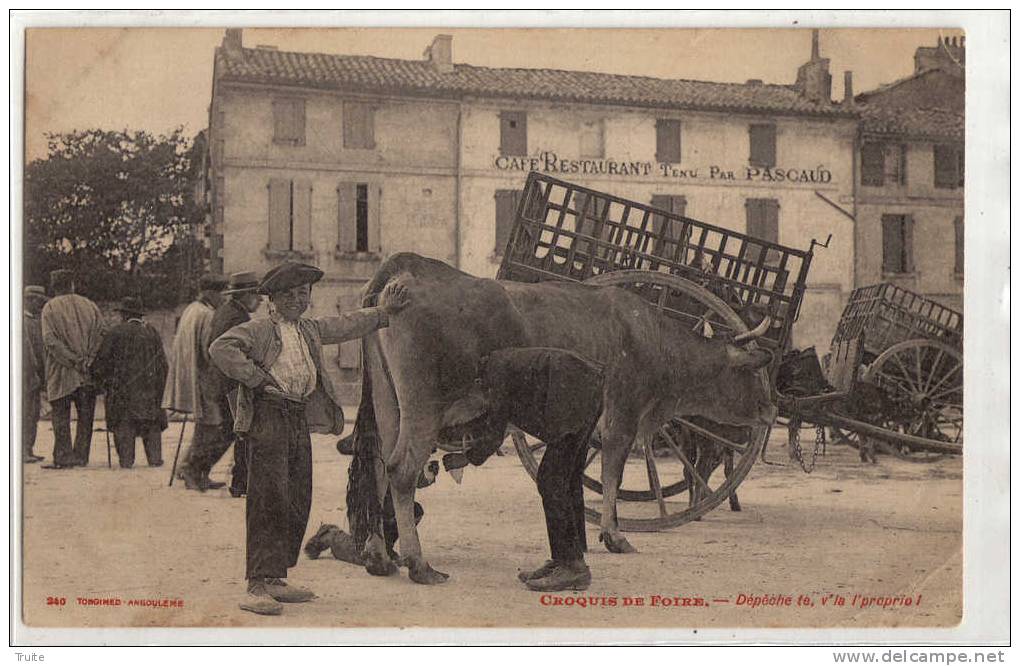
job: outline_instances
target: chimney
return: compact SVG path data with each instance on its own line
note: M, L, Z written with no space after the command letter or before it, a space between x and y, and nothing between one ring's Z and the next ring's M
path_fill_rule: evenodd
M435 70L440 73L450 73L454 71L452 60L452 35L439 34L435 37L429 47L426 48L424 55L426 61L430 62Z
M944 37L937 38L935 47L918 47L915 52L915 75L933 69L941 69L953 73L961 73L965 65L965 40L964 36Z
M225 31L222 43L222 47L228 55L240 55L242 48L242 29L238 28L228 28Z
M812 33L812 47L811 60L801 66L798 70L795 88L802 96L812 101L827 103L831 102L831 76L829 72L829 59L820 57L819 38L819 32L816 28Z
M854 102L853 83L853 72L848 70L844 72L844 97L843 102L844 106L849 107L853 106Z

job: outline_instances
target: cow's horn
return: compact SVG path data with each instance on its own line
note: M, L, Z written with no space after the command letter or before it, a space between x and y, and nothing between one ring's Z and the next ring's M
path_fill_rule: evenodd
M747 332L736 335L732 341L735 344L743 343L762 336L766 333L771 325L772 321L771 316L766 316L755 328Z

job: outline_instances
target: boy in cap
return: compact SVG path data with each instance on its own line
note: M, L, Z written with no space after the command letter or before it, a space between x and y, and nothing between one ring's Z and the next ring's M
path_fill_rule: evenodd
M211 323L215 310L222 301L221 291L226 285L226 280L221 275L207 274L200 279L198 298L182 311L170 354L170 365L162 400L162 408L192 416L196 425L192 444L185 456L179 474L188 488L203 491L209 488L221 487L226 484L212 482L191 468L191 454L193 450L203 450L207 445L206 440L218 441L221 437L222 416L210 380L212 369L207 351L211 342Z
M40 392L45 390L46 382L40 313L47 300L45 289L41 286L31 285L24 288L22 379L22 440L23 462L35 463L44 459L34 454L34 448L40 411Z
M75 293L75 285L72 270L60 269L50 273L52 297L41 311L41 330L45 353L47 396L52 408L52 424L54 436L53 468L60 469L87 465L90 453L96 395L90 375L89 368L101 343L102 333L102 316L98 307L90 300ZM77 411L77 425L72 448L70 426L71 403Z
M315 597L311 591L285 583L287 570L296 565L307 524L311 502L312 478L310 430L339 434L345 424L336 389L323 369L322 346L355 339L388 325L388 316L407 306L407 293L401 285L387 289L384 307L362 309L336 317L314 319L302 317L310 304L311 285L323 278L323 271L305 264L287 261L266 273L259 290L270 297L270 318L249 321L231 329L214 341L210 349L212 360L227 377L239 383L234 430L246 434L249 467L246 507L246 563L247 594L240 604L242 610L274 616L282 612L281 602L304 602Z
M162 466L161 433L167 426L166 416L160 404L168 368L161 338L155 329L143 320L144 311L139 298L125 297L116 308L122 319L105 337L92 367L93 374L106 393L105 407L107 427L113 434L119 461L121 468L130 468L134 465L136 437L141 437L149 466Z

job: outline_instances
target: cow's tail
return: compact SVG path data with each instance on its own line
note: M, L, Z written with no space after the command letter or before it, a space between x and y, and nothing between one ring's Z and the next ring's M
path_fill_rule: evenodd
M346 500L348 521L352 536L359 546L364 546L370 534L381 535L383 512L378 493L378 482L375 464L381 459L379 438L372 396L371 378L366 363L363 369L362 384L362 395L356 419L353 436L354 440L353 451L354 455L349 468ZM362 341L363 358L368 359L365 347L367 343Z

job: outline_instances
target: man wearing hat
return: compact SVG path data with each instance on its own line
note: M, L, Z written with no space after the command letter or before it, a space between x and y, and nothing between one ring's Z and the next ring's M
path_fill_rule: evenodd
M23 327L22 348L22 437L23 461L29 463L40 462L43 458L34 454L34 448L40 411L40 393L45 390L46 382L40 313L47 300L45 289L41 286L31 285L25 287L24 294Z
M213 365L210 369L210 380L208 387L215 395L222 421L218 432L209 431L190 448L186 467L200 479L208 479L210 471L234 442L234 461L230 491L232 496L239 497L245 493L247 482L247 463L243 435L234 434L232 411L235 404L237 383L224 375ZM259 281L254 272L241 272L230 275L226 290L221 293L227 298L216 309L210 325L210 342L214 340L232 327L250 320L252 315L260 306L263 297L257 293Z
M94 377L106 393L105 407L107 427L113 434L119 461L121 468L131 468L134 463L136 438L141 437L149 466L163 465L161 441L161 433L168 426L165 413L160 404L168 368L161 338L155 329L143 320L144 311L139 298L125 297L116 308L123 320L105 336L92 367Z
M211 340L211 326L213 314L222 301L221 291L226 285L226 280L220 275L206 274L200 280L198 297L181 314L170 355L170 364L163 395L162 408L191 416L196 424L192 444L182 463L180 474L188 488L203 491L209 488L221 487L226 484L212 482L190 467L191 449L203 450L207 438L218 439L222 421L222 415L212 386L211 371L208 350Z
M210 351L214 363L230 378L239 383L234 430L247 435L249 471L246 504L246 564L247 594L240 604L241 609L260 614L275 615L283 611L280 602L303 602L315 597L311 591L285 583L288 569L296 565L307 524L312 496L312 469L310 431L340 434L345 423L337 392L324 368L322 346L355 339L388 325L388 315L406 307L408 298L403 286L388 285L382 308L366 308L338 316L313 319L302 316L311 304L311 285L321 279L323 272L315 267L295 262L286 262L266 273L259 290L270 297L270 318L250 321L232 328L213 342Z
M41 331L45 354L47 397L51 404L54 436L53 467L59 469L87 465L90 453L96 395L89 369L102 340L102 316L98 307L90 300L76 293L73 272L63 268L50 273L51 291L55 296L44 305L41 314ZM73 446L71 441L70 418L72 402L77 412L77 423Z

